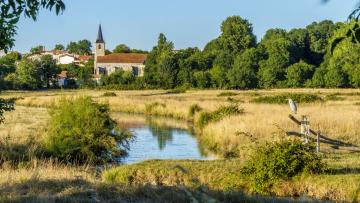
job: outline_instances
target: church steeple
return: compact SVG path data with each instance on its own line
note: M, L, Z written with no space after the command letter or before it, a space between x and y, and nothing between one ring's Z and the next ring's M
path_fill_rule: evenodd
M97 43L105 43L104 39L103 38L102 30L101 23L99 26L97 39L96 42Z
M97 57L100 56L104 56L105 54L105 42L103 38L102 28L101 27L101 23L99 26L97 40L96 38L95 51L95 60L97 60Z

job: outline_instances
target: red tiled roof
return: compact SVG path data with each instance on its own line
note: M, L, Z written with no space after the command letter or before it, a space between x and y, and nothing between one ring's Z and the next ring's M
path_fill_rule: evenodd
M93 56L89 56L83 55L85 56L80 56L79 55L78 60L83 61L88 61L93 58L91 57Z
M98 56L97 58L97 62L100 63L144 63L147 57L147 55L146 54L132 53L113 53L115 54L111 54L104 56Z

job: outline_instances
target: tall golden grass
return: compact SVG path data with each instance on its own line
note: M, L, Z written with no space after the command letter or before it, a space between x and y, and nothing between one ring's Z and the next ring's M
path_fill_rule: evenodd
M346 89L342 90L336 89L282 89L278 90L231 91L225 91L238 94L230 97L236 100L241 101L240 106L245 109L245 114L229 117L215 123L211 123L204 128L202 134L205 140L214 143L224 151L231 151L236 150L244 154L248 151L248 147L256 141L270 141L275 139L285 131L291 130L298 131L299 127L293 124L288 118L290 111L288 105L268 104L260 104L252 103L253 99L259 96L275 95L285 93L310 93L319 95L325 98L330 95L337 95L342 100L312 103L299 105L298 119L302 115L309 115L312 129L318 130L329 137L358 145L360 145L360 125L358 125L360 118L360 90ZM57 101L60 97L67 96L90 96L96 101L103 103L108 103L113 112L141 113L147 113L147 106L156 103L161 104L152 109L151 114L178 118L186 120L192 120L189 116L189 107L196 104L206 111L213 111L221 106L229 104L229 98L219 96L222 90L190 91L180 94L166 94L166 91L158 90L134 91L115 91L117 97L102 97L104 91L80 90L77 91L14 92L5 92L4 97L23 97L15 103L20 106L48 107L52 103ZM199 116L195 115L195 121Z

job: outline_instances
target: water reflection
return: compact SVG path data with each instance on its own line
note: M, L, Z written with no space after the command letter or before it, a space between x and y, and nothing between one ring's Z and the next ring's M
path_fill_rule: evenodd
M165 118L136 116L122 115L116 115L115 118L121 127L126 128L132 132L135 136L134 141L130 143L129 147L128 156L122 159L121 162L129 164L151 159L181 159L204 160L212 159L213 158L204 152L204 147L201 146L194 133L193 128L189 123L177 120Z
M171 142L173 139L173 129L167 127L161 126L154 121L154 119L150 117L149 116L146 120L146 124L147 124L153 136L157 138L158 145L160 150L164 150L165 147L167 142Z

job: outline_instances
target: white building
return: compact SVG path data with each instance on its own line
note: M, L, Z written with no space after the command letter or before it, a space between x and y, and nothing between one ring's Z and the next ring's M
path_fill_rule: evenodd
M54 60L55 60L57 64L62 65L66 65L74 63L81 64L81 63L85 63L91 59L93 57L91 56L80 56L75 54L71 54L66 51L54 50L52 51L44 51L40 53L35 54L28 56L29 59L36 60L40 60L42 56L47 55L51 55L53 59Z

